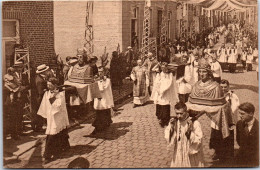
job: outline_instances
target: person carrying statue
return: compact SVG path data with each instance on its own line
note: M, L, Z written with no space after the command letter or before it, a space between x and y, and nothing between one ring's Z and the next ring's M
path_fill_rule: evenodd
M213 80L213 77L210 64L203 58L199 60L199 64L198 71L200 79L193 87L189 96L189 100L186 104L188 108L190 115L195 115L200 116L205 113L211 120L211 127L210 148L215 149L215 152L221 152L222 154L220 159L223 163L224 161L228 162L233 156L232 149L226 150L221 150L224 148L230 148L229 143L225 142L228 138L232 138L233 133L231 128L234 124L234 119L232 115L232 110L229 102L227 102L222 89L219 83ZM215 141L218 140L218 142Z

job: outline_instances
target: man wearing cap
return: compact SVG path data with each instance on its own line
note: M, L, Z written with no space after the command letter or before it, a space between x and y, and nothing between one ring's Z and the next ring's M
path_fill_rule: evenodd
M37 93L37 110L39 109L42 99L46 89L47 89L47 71L49 70L49 66L45 65L47 64L43 64L39 66L38 65L36 72L36 76L35 80ZM36 131L42 131L43 122L43 118L36 114L34 116L33 130Z
M154 56L153 53L149 52L148 53L148 57L145 61L143 65L144 66L147 68L149 80L149 90L150 96L153 88L153 83L155 79L156 75L156 66L158 66L159 62L157 60Z

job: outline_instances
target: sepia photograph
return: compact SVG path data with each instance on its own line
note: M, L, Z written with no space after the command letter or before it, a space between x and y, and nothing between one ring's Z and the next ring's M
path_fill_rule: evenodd
M2 16L2 136L3 168L18 169L48 169L147 168L246 168L259 167L259 85L258 62L258 0L36 0L5 0L1 2Z

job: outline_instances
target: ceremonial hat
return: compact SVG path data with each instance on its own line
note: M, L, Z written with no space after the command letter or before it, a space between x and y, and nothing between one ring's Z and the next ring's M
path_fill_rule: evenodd
M198 69L205 69L211 71L211 67L207 60L203 58L201 58L200 60L199 58L198 65Z
M77 55L85 55L86 54L86 50L83 48L78 48L77 51Z
M47 64L43 64L39 66L38 65L36 72L37 74L47 71L49 68L50 67L45 65Z

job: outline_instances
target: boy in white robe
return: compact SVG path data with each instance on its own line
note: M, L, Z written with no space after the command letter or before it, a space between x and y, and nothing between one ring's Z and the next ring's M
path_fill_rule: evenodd
M107 73L105 73L103 68L102 67L99 71L99 77L98 84L101 95L102 98L100 99L95 98L94 101L94 108L96 111L96 117L92 125L93 127L94 125L95 129L92 133L93 134L100 132L106 128L109 127L112 122L111 115L111 108L115 107L114 106L114 103L111 85L111 81L107 76L106 77Z
M167 63L162 63L161 68L161 73L158 73L155 80L154 85L153 91L151 96L151 100L153 100L156 105L156 115L159 121L159 124L163 127L168 125L170 118L170 104L172 104L175 102L176 102L177 97L174 85L174 78L172 73L170 73L167 67Z
M168 125L165 130L165 137L168 143L168 149L172 149L173 156L170 168L181 168L200 167L204 167L204 163L202 143L203 134L202 132L200 123L196 120L190 117L187 111L187 107L184 103L180 102L175 105L175 109L176 117L171 119Z
M69 138L67 128L69 125L69 121L66 107L65 96L65 92L63 91L60 92L57 88L58 84L58 80L55 77L48 79L47 86L49 90L45 92L40 106L38 111L37 114L47 119L47 123L46 134L47 135L46 139L45 154L44 152L45 163L46 163L54 159L63 151L64 151L70 148L70 145L68 139Z

